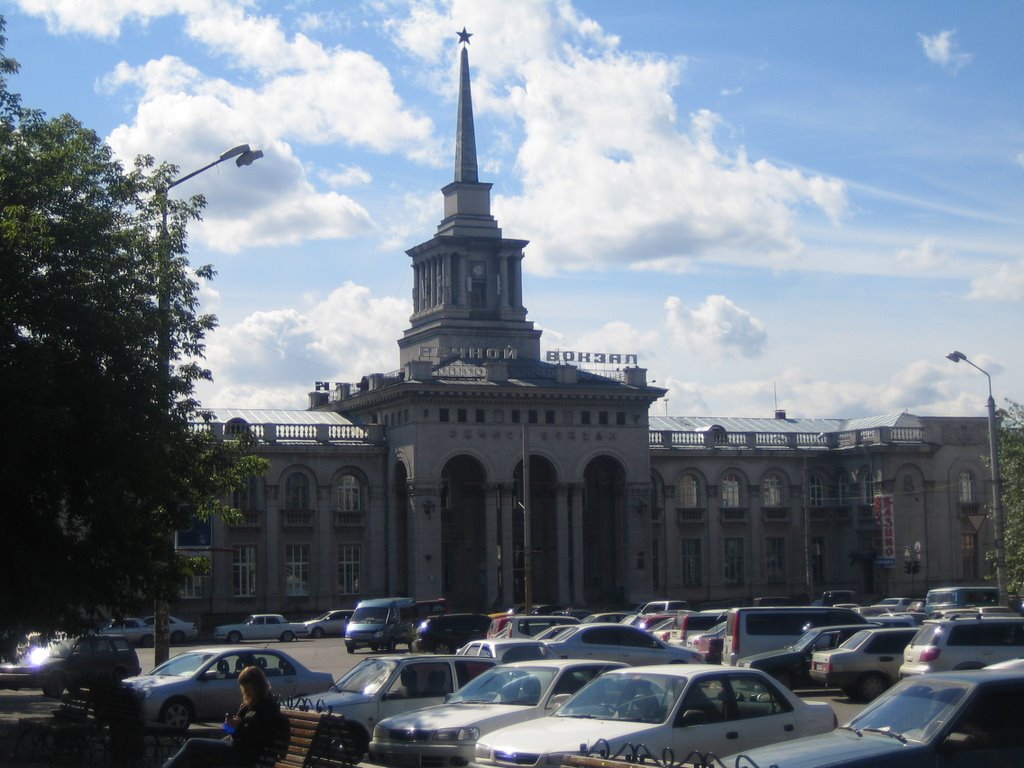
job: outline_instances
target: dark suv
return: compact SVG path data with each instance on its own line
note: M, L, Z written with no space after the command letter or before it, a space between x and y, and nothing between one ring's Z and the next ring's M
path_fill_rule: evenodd
M487 615L468 613L439 615L425 619L419 625L414 645L416 650L423 652L444 653L451 653L469 641L484 638L492 619Z
M135 649L124 636L113 635L88 635L81 637L55 641L46 646L37 646L29 649L17 663L0 665L0 688L42 688L45 696L58 698L66 688L71 690L96 682L116 681L141 674L141 666Z

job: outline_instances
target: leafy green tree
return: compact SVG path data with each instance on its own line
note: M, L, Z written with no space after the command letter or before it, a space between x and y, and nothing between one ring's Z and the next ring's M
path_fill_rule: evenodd
M1009 593L1024 594L1024 406L1008 400L1008 408L1002 411L999 446L1000 469L1005 526L1004 546L1007 575L1007 584Z
M7 408L0 473L7 545L0 563L0 644L14 642L23 631L75 630L91 623L99 613L121 613L160 599L173 601L190 562L175 556L170 544L174 531L186 525L186 504L205 516L233 512L218 500L265 470L265 462L248 454L244 442L220 442L195 427L200 411L194 396L194 383L211 375L201 364L205 334L217 326L215 317L198 313L198 279L214 275L209 266L192 271L187 262L186 226L203 208L202 197L171 203L167 237L160 226L163 194L177 169L144 156L126 170L96 134L66 114L49 120L41 112L23 108L19 96L8 91L8 78L18 72L18 63L5 56L4 22L0 16L0 395ZM159 311L157 296L164 290L169 298L169 313ZM166 352L159 342L163 333L169 341Z

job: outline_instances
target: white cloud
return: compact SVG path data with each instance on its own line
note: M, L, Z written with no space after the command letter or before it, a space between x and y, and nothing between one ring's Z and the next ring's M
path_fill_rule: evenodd
M925 54L930 61L946 69L955 73L968 64L972 58L972 54L958 51L956 41L954 40L955 30L946 30L932 36L919 33L918 36Z
M737 353L744 357L751 358L759 356L764 350L767 340L764 323L723 296L713 295L707 297L701 306L694 310L688 309L678 297L669 297L664 304L667 325L677 343L684 348L698 354L719 356L724 353Z
M337 171L321 171L319 176L327 183L336 188L345 187L360 186L370 184L373 180L372 174L364 168L356 166L340 166Z
M953 262L952 254L939 247L933 237L923 240L915 249L903 249L897 252L896 257L898 263L913 273L945 269Z
M967 298L978 300L1018 301L1024 298L1024 258L1020 258L1015 262L1008 262L996 265L971 281L971 288Z

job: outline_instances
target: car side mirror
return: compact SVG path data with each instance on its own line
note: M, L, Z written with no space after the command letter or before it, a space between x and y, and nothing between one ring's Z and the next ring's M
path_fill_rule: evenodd
M681 725L686 727L705 724L707 721L707 715L703 710L695 709L691 709L684 712L681 721Z
M546 708L546 709L555 710L559 708L570 698L572 694L566 693L560 693L552 696Z
M967 733L954 731L949 734L940 745L938 751L942 754L947 754L965 751L971 749L975 746L975 740L973 736Z
M214 680L219 679L219 672L215 669L207 669L203 674L201 678L203 681Z

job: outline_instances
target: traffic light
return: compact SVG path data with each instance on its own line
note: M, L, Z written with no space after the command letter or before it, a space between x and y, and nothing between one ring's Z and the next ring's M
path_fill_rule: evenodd
M905 573L910 574L914 572L913 568L914 564L909 560L904 562L904 567Z

